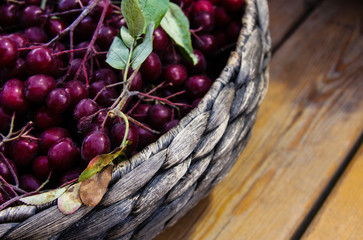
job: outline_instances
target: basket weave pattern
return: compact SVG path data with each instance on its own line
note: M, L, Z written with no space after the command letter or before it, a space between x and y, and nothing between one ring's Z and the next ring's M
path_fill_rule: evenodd
M230 56L226 66L198 107L181 120L178 126L170 131L127 162L119 165L114 171L109 189L100 204L94 208L83 206L73 214L65 216L59 211L54 203L39 207L25 205L6 209L0 212L0 236L4 239L143 239L151 239L165 228L173 224L210 192L213 187L226 176L245 147L251 135L259 104L266 92L268 81L268 64L270 56L270 41L268 27L268 15L267 0L246 0L245 14L242 20L243 26L236 49Z

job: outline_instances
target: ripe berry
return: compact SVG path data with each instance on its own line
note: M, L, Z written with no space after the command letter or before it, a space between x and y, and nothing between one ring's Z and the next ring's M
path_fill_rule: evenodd
M193 9L192 11L194 16L202 12L209 12L213 18L214 16L214 8L211 2L210 2L206 0L200 0L196 2L195 1L193 5Z
M97 103L102 106L107 107L111 106L114 101L118 96L117 92L116 92L115 88L104 88L108 85L103 81L96 81L98 82L94 82L91 84L89 89L90 97L94 98L97 94L99 94L96 100Z
M0 100L1 104L7 108L12 111L16 111L22 113L27 112L29 108L29 103L24 94L24 86L23 81L22 81L18 79L11 79L7 81L6 81L1 90L0 95Z
M114 38L117 34L118 32L114 28L107 26L101 26L101 27L98 32L98 36L96 42L102 50L108 50Z
M59 184L60 186L73 180L78 178L82 172L83 170L82 168L78 167L77 168L71 169L67 171L61 176L59 180Z
M193 2L193 0L173 0L171 1L179 5L183 8L188 8Z
M177 125L179 122L179 120L175 119L173 120L172 120L168 122L165 123L162 128L162 131L161 131L163 134L167 132L176 126L177 126Z
M14 183L14 178L12 173L4 158L1 155L0 160L0 176L1 176L8 182ZM17 173L17 169L14 162L12 160L8 159L6 159L12 169L13 170L16 175Z
M165 31L161 28L159 27L155 29L153 35L153 50L157 52L161 52L164 51L169 44L169 38Z
M43 21L43 17L42 16L44 13L43 9L38 6L34 5L29 5L23 9L20 19L20 25L25 28L26 27L35 26L39 26L41 25Z
M19 54L17 45L15 41L9 38L5 37L0 37L0 68L10 67L10 66L14 65L17 59Z
M91 38L94 32L97 27L97 21L95 21L92 17L88 16L86 16L79 24L75 30L75 35L81 39L87 39Z
M40 149L41 149L43 153L47 153L50 148L59 140L68 137L70 137L70 133L66 129L59 127L52 127L54 128L49 128L42 133L40 137Z
M6 27L14 25L17 23L19 16L19 8L20 8L18 4L5 4L0 6L0 26Z
M142 65L140 70L144 80L148 82L152 82L159 78L161 74L162 70L162 65L160 60L157 54L152 52L147 58Z
M51 91L56 88L56 82L51 76L42 74L38 74L30 77L25 81L24 86L24 90L26 98L34 102L39 103L43 102L50 91Z
M193 19L192 24L193 28L198 29L200 28L202 32L206 33L211 31L214 27L214 18L210 12L201 12L197 14L193 17Z
M224 8L231 12L236 12L241 11L244 1L245 0L224 0L223 3Z
M46 42L48 38L46 34L43 30L43 29L39 27L38 27L35 26L27 28L24 32L24 35L28 40L31 43L44 43Z
M36 190L41 186L41 182L33 175L29 174L25 174L19 178L19 185L21 189L27 192L31 192Z
M125 134L126 126L124 122L120 123L116 123L112 128L111 133L111 142L113 147L119 147L121 144L123 140ZM138 144L139 138L136 128L134 125L130 124L129 127L129 131L126 139L132 143L127 147L127 151L129 154L133 152L136 148Z
M16 63L10 67L3 69L1 77L5 80L13 78L16 78L22 80L26 77L25 62L22 58L18 58L16 61Z
M42 107L36 111L34 119L35 125L36 125L38 129L43 130L47 129L51 127L55 127L60 125L61 124L63 119L61 114L54 111L45 107Z
M241 27L239 22L233 21L228 25L226 33L227 37L227 38L229 41L230 42L236 42L238 38L240 31Z
M173 86L178 87L183 85L188 76L186 68L183 65L179 64L171 64L166 67L164 71L164 77L165 81L166 81L173 84Z
M99 19L105 7L107 8L105 18L108 18L112 16L113 10L112 5L108 2L104 0L101 0L94 9L90 12L90 16L91 16L97 20Z
M56 112L61 113L65 111L67 109L71 102L71 95L63 88L56 88L51 91L46 98L46 103L48 108L51 109Z
M79 159L79 151L74 143L71 138L63 138L57 142L49 149L48 154L48 158L51 165L55 170L60 171L64 171L68 170L77 164Z
M146 104L139 104L133 111L133 112L132 116L137 120L141 122L146 122L147 116L148 111L151 106L152 105Z
M7 133L7 132L10 128L11 118L11 114L7 109L0 105L0 132L3 133Z
M47 179L51 169L50 168L49 161L47 156L38 156L34 161L32 167L33 172L37 178L44 180Z
M99 69L94 72L94 81L104 81L107 85L115 83L118 81L117 78L117 76L113 70L106 68L101 68L103 69Z
M142 89L143 85L143 83L142 76L140 72L137 72L132 80L130 87L130 91L140 91ZM131 75L131 74L132 73L128 74Z
M152 106L151 106L149 110L148 111L148 121L152 127L158 130L161 130L164 124L169 121L171 120L171 109L168 107L160 104L156 104Z
M73 115L76 120L80 120L83 116L84 117L88 116L98 111L99 109L99 107L96 102L91 99L82 99L77 105L74 110Z
M88 96L88 91L83 83L79 81L69 81L71 82L67 82L64 86L66 91L70 94L71 98L71 102L70 107L72 109L83 99L87 98Z
M141 127L137 127L137 133L139 137L139 140L137 149L140 150L141 150L150 144L154 142L158 139L158 136L155 134L147 131L143 128Z
M205 34L198 37L198 39L195 39L194 44L196 49L200 50L200 51L206 55L209 55L214 53L216 49L216 42L214 36L213 36L209 34Z
M49 48L43 47L38 47L40 48L36 48L29 52L26 58L26 68L28 73L31 74L35 74L40 73L47 74L52 72L56 67L56 63L52 55L53 51Z
M91 133L83 140L83 141L81 149L81 155L84 160L88 162L94 158L96 156L101 154L108 153L111 149L111 144L110 140L106 134L104 132L100 131L95 131Z
M207 67L207 63L205 57L202 52L201 52L198 50L194 50L193 52L194 54L197 58L198 59L197 64L194 65L190 62L186 62L186 66L187 66L189 72L196 74L201 74L205 72Z
M12 156L17 166L24 167L31 165L34 159L38 153L38 147L39 149L38 143L36 140L29 138L22 137L12 142L11 148L12 154Z
M201 75L196 75L187 79L186 83L185 84L185 88L186 90L193 99L198 98L203 96L207 93L210 88L212 84L212 81L207 76Z
M231 20L231 18L226 11L225 8L221 7L216 7L215 12L215 22L216 26L221 27L223 27L227 25Z
M53 38L59 34L67 27L65 23L62 20L58 19L50 19L47 23L46 28L47 34L52 38Z
M69 74L68 78L73 80L75 77L79 69L82 68L82 64L83 59L79 58L76 58L71 62ZM76 80L85 81L86 77L84 72L83 69L82 69L79 74ZM86 69L87 76L89 76L90 68L89 64L86 61L85 65L85 69Z

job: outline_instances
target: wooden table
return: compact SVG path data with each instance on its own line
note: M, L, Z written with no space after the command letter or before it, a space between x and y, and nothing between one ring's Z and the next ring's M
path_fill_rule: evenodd
M175 225L156 238L160 240L262 239L363 239L363 45L363 1L359 0L270 0L270 26L273 43L273 55L270 67L270 83L269 90L261 106L251 141L230 173L210 194Z

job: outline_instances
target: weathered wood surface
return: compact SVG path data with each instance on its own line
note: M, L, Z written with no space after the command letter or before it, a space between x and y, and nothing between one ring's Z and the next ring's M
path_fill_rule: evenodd
M285 0L270 0L268 3L269 7L271 23L270 27L272 42L272 48L274 49L285 37L288 32L292 30L294 26L300 22L308 12L316 6L321 0L295 0L291 1Z
M356 240L362 239L363 233L363 226L362 222L363 216L363 177L362 173L363 167L363 147L362 145L359 151L342 176L333 191L328 198L303 237L304 240L323 239Z
M325 0L317 8L282 46L272 58L270 75L271 79L269 90L261 106L251 141L229 175L213 190L211 194L171 228L156 238L157 240L214 239L289 239L294 235L315 205L325 188L346 158L363 131L363 41L361 28L363 12L363 2L359 0L346 1L342 0ZM282 24L273 17L276 13L271 12L272 32L276 23Z

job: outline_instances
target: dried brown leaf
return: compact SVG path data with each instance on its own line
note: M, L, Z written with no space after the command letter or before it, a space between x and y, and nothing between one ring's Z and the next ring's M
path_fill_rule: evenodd
M66 215L74 213L77 210L81 207L82 203L79 192L80 192L80 189L81 183L76 183L68 188L66 192L61 195L58 199L58 208L62 213Z
M81 182L80 191L80 197L82 201L85 205L93 207L97 205L102 199L107 189L107 188L112 176L113 165L106 166L103 170L87 179Z

